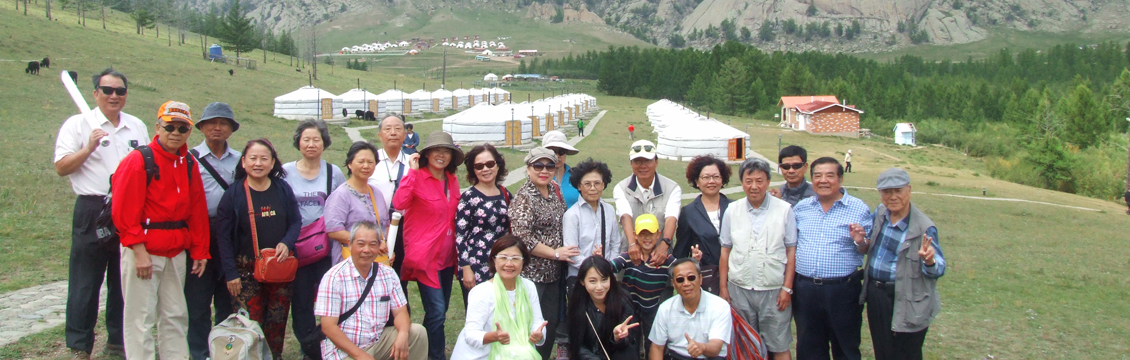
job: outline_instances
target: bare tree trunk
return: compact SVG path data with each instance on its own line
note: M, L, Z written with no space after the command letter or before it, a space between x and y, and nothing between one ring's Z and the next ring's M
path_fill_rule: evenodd
M52 20L51 13L51 0L46 0L46 17L50 20Z
M100 0L101 6L101 15L102 27L105 31L106 30L105 17L105 0Z
M167 27L167 32L168 46L171 47L171 32Z
M1127 168L1126 187L1126 191L1130 192L1130 147L1128 147L1128 164ZM1128 130L1128 140L1130 140L1130 130ZM26 9L26 4L25 7Z

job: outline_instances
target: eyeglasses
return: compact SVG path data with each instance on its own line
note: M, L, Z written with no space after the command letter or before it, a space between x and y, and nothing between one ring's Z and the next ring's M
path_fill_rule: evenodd
M103 94L108 95L115 94L119 96L125 96L127 93L127 87L120 87L102 86L97 87L102 91Z
M779 167L782 171L793 170L798 170L802 168L802 167L806 165L805 163L795 163L789 164L782 163L778 165L780 166Z
M676 283L681 284L687 281L693 282L697 280L697 276L695 275L688 275L690 276L676 278L675 281Z
M485 168L493 168L496 166L496 162L492 160L493 161L488 161L484 163L477 163L472 166L476 170L482 170Z
M699 181L705 182L710 181L721 181L722 177L719 175L703 175L699 177Z
M190 127L185 125L175 126L177 125L173 125L169 124L171 125L166 125L162 128L167 132L171 133L175 130L180 133L183 134L187 133L190 131Z
M641 149L646 152L652 152L654 149L654 147L650 145L637 145L632 147L632 151L633 153L637 153L641 152Z
M538 163L528 164L532 169L536 171L540 171L547 170L552 171L556 169L556 164L553 162L544 163L539 161Z
M605 184L601 181L587 181L581 183L581 187L584 188L592 188L594 189L600 186L602 186Z
M512 256L500 255L496 255L494 259L498 262L507 263L519 263L525 259L521 256Z

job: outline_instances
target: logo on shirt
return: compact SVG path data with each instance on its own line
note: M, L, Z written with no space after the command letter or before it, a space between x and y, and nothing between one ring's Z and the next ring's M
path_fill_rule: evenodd
M272 206L260 206L260 217L263 218L273 216L277 215L276 214L276 212L270 207Z

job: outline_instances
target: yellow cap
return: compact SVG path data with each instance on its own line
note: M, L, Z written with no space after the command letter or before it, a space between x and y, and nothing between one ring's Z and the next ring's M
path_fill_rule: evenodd
M638 234L642 231L645 230L655 233L659 231L659 224L657 218L652 214L644 214L637 217L635 221L635 233Z
M179 121L184 122L191 126L193 123L189 106L184 103L176 101L167 101L159 107L158 115L158 119L164 122L168 122Z

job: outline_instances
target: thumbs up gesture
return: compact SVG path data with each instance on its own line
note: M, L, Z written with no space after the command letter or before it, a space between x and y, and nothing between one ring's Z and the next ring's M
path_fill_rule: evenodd
M547 325L549 321L542 321L544 322L540 325L530 334L529 339L530 344L537 344L544 336L544 329Z
M932 238L928 237L927 235L923 235L921 243L922 247L918 250L918 254L920 258L924 261L927 266L933 266L935 263L935 254L936 252L932 245Z
M503 345L508 345L510 342L510 337L508 333L502 330L500 324L496 322L496 331L494 332L496 341Z
M688 343L686 347L688 354L692 357L697 357L701 356L704 352L705 348L701 343L697 342L693 339L687 334L685 332L685 336Z
M628 336L631 329L636 327L640 325L638 322L629 324L632 319L632 316L628 316L624 322L616 326L613 330L614 340L618 342L618 341L622 340Z

